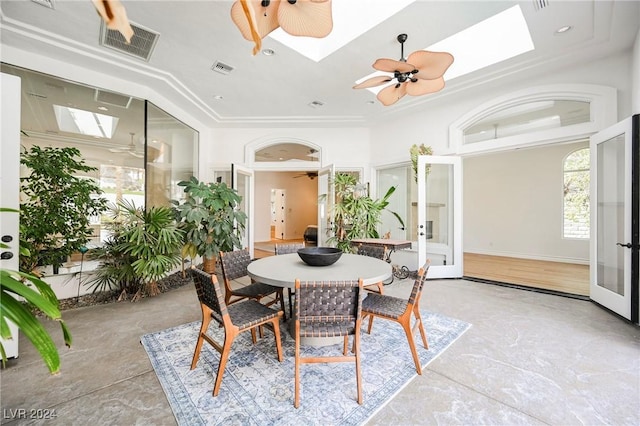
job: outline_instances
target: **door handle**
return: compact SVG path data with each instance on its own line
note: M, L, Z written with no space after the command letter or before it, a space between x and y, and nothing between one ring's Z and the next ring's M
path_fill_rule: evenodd
M627 243L625 244L621 243L617 243L615 244L622 247L631 248L639 248L640 246L640 245L635 245L631 243Z

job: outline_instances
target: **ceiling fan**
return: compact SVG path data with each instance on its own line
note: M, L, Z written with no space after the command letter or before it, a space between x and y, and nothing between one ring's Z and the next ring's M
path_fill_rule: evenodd
M433 93L441 90L445 84L443 76L454 60L453 56L446 52L435 52L420 50L411 53L408 58L404 58L404 43L408 38L407 34L399 34L396 39L401 45L401 55L400 60L381 58L376 60L373 65L374 69L388 73L393 73L393 75L381 75L370 78L354 86L354 89L370 88L388 83L396 80L395 84L391 84L384 88L378 93L377 98L383 105L388 106L393 104L407 94L417 96Z
M110 148L109 151L115 153L128 153L133 156L137 158L143 158L144 154L140 152L138 152L136 145L133 139L135 134L136 133L130 132L131 138L130 144L126 147L120 148Z
M331 10L331 0L238 0L232 5L231 18L245 39L254 42L253 55L260 51L262 39L271 32L279 27L289 34L296 36L302 36L320 38L326 37L331 31L333 27L333 22Z
M307 177L312 180L318 176L318 173L314 171L309 171L304 173L303 173L293 176L293 178L297 178L306 176Z

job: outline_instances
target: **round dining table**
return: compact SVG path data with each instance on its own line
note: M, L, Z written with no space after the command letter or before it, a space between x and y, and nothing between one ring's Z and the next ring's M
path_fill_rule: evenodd
M392 274L392 268L390 264L382 260L367 256L346 253L341 256L336 263L326 266L309 266L295 253L290 254L270 256L252 261L247 267L248 275L255 280L262 283L285 288L294 288L296 279L303 281L320 281L357 280L362 278L364 286L377 283L389 279Z

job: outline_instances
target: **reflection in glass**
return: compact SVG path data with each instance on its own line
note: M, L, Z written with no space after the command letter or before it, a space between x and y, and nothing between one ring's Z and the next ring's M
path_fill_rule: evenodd
M319 161L320 154L316 149L303 144L293 143L282 143L280 144L270 145L255 152L255 162L282 162L294 160L299 161L315 162Z
M464 131L464 144L474 143L550 129L590 122L590 102L567 100L545 100L526 103L509 107L493 113L468 127Z
M624 201L625 181L624 177L625 167L625 142L624 135L620 135L598 145L597 163L598 176L597 189L597 246L596 250L597 270L597 285L624 296L624 249L616 243L624 240Z
M184 196L183 188L176 185L183 180L187 180L196 173L194 169L196 162L196 149L198 142L198 132L147 101L147 145L146 153L147 175L147 206L170 206L170 200L183 200Z

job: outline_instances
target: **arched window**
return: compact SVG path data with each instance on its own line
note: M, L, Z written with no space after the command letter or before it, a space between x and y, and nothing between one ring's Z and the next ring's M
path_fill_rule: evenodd
M590 202L589 198L590 176L590 152L589 148L583 148L572 152L565 157L563 164L563 238L588 239L590 234Z

